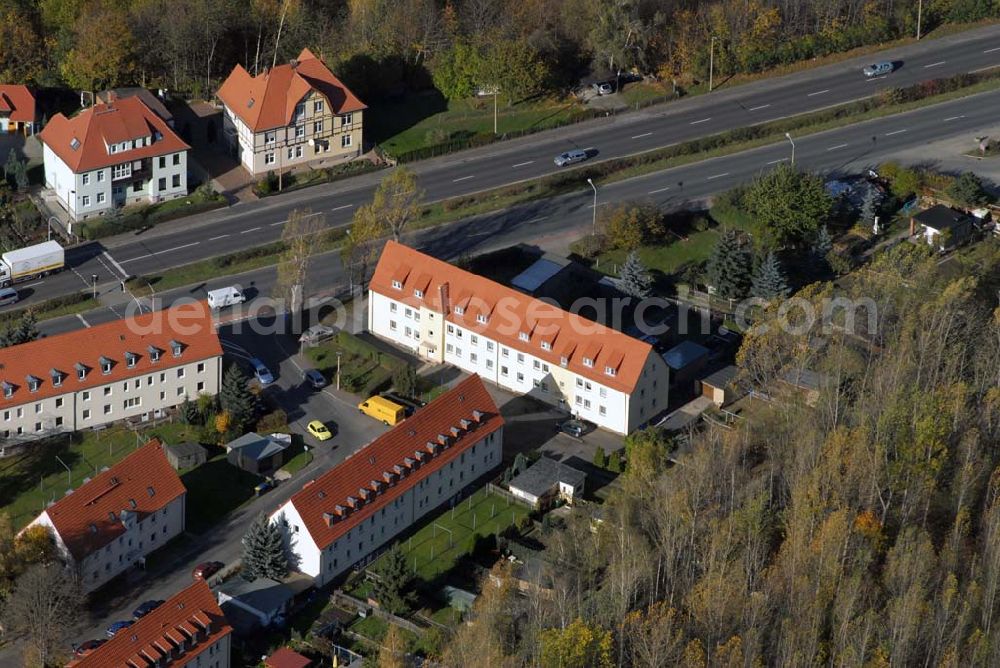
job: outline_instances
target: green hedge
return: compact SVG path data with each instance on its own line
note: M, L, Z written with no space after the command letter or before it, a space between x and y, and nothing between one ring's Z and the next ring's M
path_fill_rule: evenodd
M225 207L227 203L223 197L217 195L215 199L194 202L180 207L172 201L163 204L172 204L167 208L161 208L157 205L140 207L124 214L99 218L78 224L79 236L86 240L93 240L141 229L172 220Z
M377 165L367 160L354 160L331 167L315 170L303 173L291 173L283 175L281 191L277 190L278 177L272 172L257 182L254 187L254 193L259 197L265 197L279 194L279 192L288 192L324 183L328 183L384 169L384 166Z

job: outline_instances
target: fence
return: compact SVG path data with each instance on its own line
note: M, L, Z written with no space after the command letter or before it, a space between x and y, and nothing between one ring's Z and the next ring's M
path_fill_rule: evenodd
M534 510L536 506L524 499L516 496L509 491L493 483L487 483L486 490L490 493L495 494L504 498L511 502L516 503L530 510Z
M422 635L425 629L408 620L393 614L379 607L370 605L366 602L349 595L341 590L336 590L333 595L334 599L334 604L347 609L352 609L359 614L363 611L366 615L370 613L404 629L418 635Z

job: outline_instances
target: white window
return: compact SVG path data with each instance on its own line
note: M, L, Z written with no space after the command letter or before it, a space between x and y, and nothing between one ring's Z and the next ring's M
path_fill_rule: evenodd
M590 409L591 407L591 403L589 399L584 399L584 406L586 409Z
M486 365L487 369L492 369L494 365L493 360L491 359L487 359L486 361Z
M462 349L456 347L455 352L456 356L460 358L462 357Z
M106 416L107 415L112 413L112 405L108 404L103 406L103 411Z
M82 394L82 400L85 401L89 401L91 397L90 395L90 391L84 391Z
M322 113L324 109L324 104L323 100L315 100L314 103L314 114Z
M275 163L275 155L272 151L264 154L264 161L266 165L271 165Z
M322 119L317 121L314 121L313 126L313 134L319 134L323 132L323 123Z
M606 416L607 413L606 408L604 405L600 405L602 406L599 406L599 414L602 416Z
M103 192L99 192L96 196L96 202L99 204L105 203L106 197L105 193Z
M603 387L601 387L599 391L600 397L602 398L606 398L607 394L607 389Z
M520 383L524 382L524 377L523 373L519 372L517 374L517 381Z
M424 293L423 292L423 291L419 289L415 289L414 291L414 295L418 298L422 298Z
M90 206L90 196L85 194L82 198L82 207L86 207Z
M96 173L96 179L99 183L104 181L105 175L103 170L98 170Z
M501 375L506 376L508 376L508 367L504 366L501 366Z
M609 366L606 366L605 371L606 375L614 377L616 375L616 371L613 367Z
M395 331L396 331L397 327L397 325L396 321L392 320L391 320L389 324L390 326L390 330Z
M452 353L454 352L454 348L453 344L450 344L450 343L446 345L446 352L448 353Z
M401 282L397 280L393 280L392 283L392 287L395 289L400 289L402 288L402 284Z
M390 303L390 312L395 313L397 312L397 305L395 302L391 302L393 303Z
M533 362L533 365L536 370L540 369L541 368L541 364L539 360L535 359Z
M177 371L177 378L180 379L185 377L185 369L183 368L178 368Z
M304 138L305 132L305 126L301 124L296 126L295 131L295 137L298 139Z
M82 176L82 185L87 186L85 185L89 185L90 181L90 174L85 172Z
M352 146L352 139L351 135L343 135L341 138L342 148L346 148Z
M589 358L584 358L583 361L584 366L589 367L593 367L593 360Z
M524 354L520 353L518 353L517 358L517 360L519 364L523 364L525 360Z
M488 316L484 314L481 314L477 315L477 321L482 324L486 324L488 321Z
M82 411L82 419L85 420L89 420L91 415L89 408Z
M494 343L491 341L487 341L487 350L491 352L494 350Z
M342 125L350 125L352 122L353 118L353 114L349 113L345 114L342 118Z
M476 364L478 360L478 355L475 353L470 353L470 361L474 364Z
M454 326L449 324L448 326L447 324L447 333L452 334L454 334L455 330Z
M274 144L276 141L276 131L269 131L265 133L265 144Z
M475 335L471 335L471 341L472 345L478 345L478 337Z
M528 341L529 339L529 334L526 332L521 331L523 332L519 332L519 339L523 341Z
M295 108L293 120L296 120L300 118L304 115L304 111L305 107L304 103L298 103Z
M114 165L112 169L113 179L116 179L130 177L132 172L132 165L130 161L119 165Z

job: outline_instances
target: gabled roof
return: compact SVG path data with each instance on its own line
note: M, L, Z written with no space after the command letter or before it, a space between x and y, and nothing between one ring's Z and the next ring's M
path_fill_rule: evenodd
M146 88L138 87L123 87L103 91L98 94L98 99L102 102L107 103L131 97L139 97L146 106L169 124L173 119L173 115L162 101L156 95Z
M955 210L942 204L938 204L930 208L920 212L912 217L918 223L934 230L941 231L954 228L967 223L971 220L966 214Z
M707 356L710 351L703 346L695 342L689 340L685 340L664 353L663 357L669 367L674 370L679 370L683 369Z
M512 349L525 352L611 388L631 394L653 349L649 344L541 300L537 299L393 241L387 241L370 284L371 291L415 307L425 307L441 313L446 309L445 319L487 336ZM455 312L455 305L463 306L461 315ZM614 371L614 376L606 373L608 366ZM465 303L459 304L452 299L452 295ZM417 297L414 290L419 290L423 297ZM442 307L442 296L449 302ZM527 342L520 337L527 333Z
M26 86L13 84L0 84L0 113L8 116L10 120L22 122L33 122L37 121L35 98Z
M287 647L282 647L275 652L264 661L264 665L268 668L307 668L312 665L312 661L309 659Z
M263 436L254 432L250 432L228 443L226 447L231 450L238 450L245 457L258 461L263 460L283 451L288 447L286 444L267 436Z
M184 151L190 148L167 124L164 120L146 106L139 97L134 96L95 105L69 118L60 113L53 116L38 136L75 174L136 160ZM111 154L107 145L143 139L147 137L152 138L151 143Z
M501 427L505 422L478 375L467 378L417 412L310 483L289 499L317 545L321 550L437 470L441 469L467 449ZM448 446L430 446L438 443L440 435L446 435ZM458 437L453 436L452 427L461 428Z
M107 642L74 664L74 668L140 668L193 665L194 659L232 631L209 586L203 581L196 581L127 628L119 632ZM181 653L177 653L177 647L184 647Z
M586 480L585 472L546 456L542 456L525 470L510 481L508 487L512 489L518 489L540 498L560 483L571 485L575 488L579 488Z
M184 493L185 489L178 476L167 460L159 440L153 439L112 467L63 497L45 511L54 528L74 558L79 561L125 532L121 515L131 513L137 521L163 508Z
M196 302L82 329L0 349L0 382L13 386L13 395L8 399L0 392L0 410L30 402L103 385L116 381L163 371L181 365L222 355L222 349L212 318L211 310L205 302ZM30 391L27 376L33 376L41 381L36 391ZM102 358L113 363L109 373L104 373L101 364ZM180 356L174 357L171 341L181 344ZM159 359L153 362L150 349L160 350ZM134 365L129 367L125 353L134 355ZM81 370L86 374L81 381L78 374Z
M254 132L259 132L289 125L294 114L295 106L313 89L326 99L330 109L335 115L362 110L367 107L313 54L307 49L303 49L298 58L290 63L280 65L253 77L238 63L217 92L218 98Z

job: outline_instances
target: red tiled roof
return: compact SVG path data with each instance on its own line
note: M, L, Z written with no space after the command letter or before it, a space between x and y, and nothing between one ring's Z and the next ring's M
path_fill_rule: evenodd
M131 378L222 355L222 349L212 318L211 309L202 301L98 325L40 339L27 343L0 349L0 387L5 383L13 387L13 395L7 399L0 390L0 410L10 407ZM110 373L103 374L101 357L113 362ZM171 341L181 344L182 350L179 358L173 355ZM136 355L135 365L129 369L126 359L126 352ZM159 361L152 362L150 348L161 351ZM37 390L30 392L29 376L39 382ZM62 375L61 387L54 386L54 371ZM86 375L83 381L78 379L79 364L86 368Z
M161 118L144 104L139 97L128 97L105 104L101 103L84 110L70 119L60 113L52 117L39 135L39 139L76 173L97 169L136 160L185 151L190 148ZM138 139L152 136L152 143L112 154L108 150L108 145Z
M106 643L74 664L74 668L126 668L131 665L140 668L153 668L157 657L166 655L166 660L158 666L185 665L207 650L209 646L230 634L232 630L219 607L209 586L203 581L196 581L126 629L122 630ZM177 637L185 638L183 653L177 654ZM197 635L192 644L192 637L186 627L197 630ZM208 623L207 629L201 623L193 621L199 617Z
M579 375L620 391L632 393L653 348L647 343L450 264L393 241L388 241L383 250L369 287L375 292L415 307L426 307L441 313L442 292L451 295L445 319L489 337L508 347L527 353L556 365L562 365L562 357L566 358L565 367ZM615 376L605 374L606 366L615 369ZM464 307L462 315L454 312L455 305ZM488 319L485 325L478 320L480 314ZM416 297L414 290L422 290L423 297ZM393 288L393 280L401 284L401 289ZM584 365L584 358L592 360L592 366ZM528 335L528 341L521 340L522 332ZM541 348L544 341L550 350Z
M106 545L125 532L121 518L123 512L135 513L137 521L165 507L186 491L179 477L166 458L159 440L153 439L106 471L99 474L91 480L59 500L45 511L59 536L77 561Z
M312 664L311 660L294 651L287 647L282 647L275 652L264 661L266 668L307 668Z
M315 90L326 99L332 112L338 114L364 110L366 106L327 68L325 64L307 49L303 49L293 65L289 63L278 66L253 77L238 63L216 94L254 133L289 125L296 106L310 90Z
M316 544L322 549L428 476L459 456L459 454L501 427L504 421L479 376L475 375L464 380L404 421L310 483L290 499ZM394 472L394 466L404 466L404 458L417 459L415 454L418 450L425 453L423 463L403 477L387 481L385 474ZM337 506L350 507L349 497L359 504L361 509L348 512L346 519L327 524L324 514L338 515ZM437 443L440 434L447 436L450 445L431 457L427 447L428 442ZM373 481L383 492L367 496L374 500L364 501L362 489L372 490ZM463 419L468 420L468 430L463 430L457 438L452 435L451 427L460 427ZM478 423L474 417L474 410L481 414Z
M0 84L0 111L9 112L9 120L23 122L33 122L37 121L35 98L25 85Z

